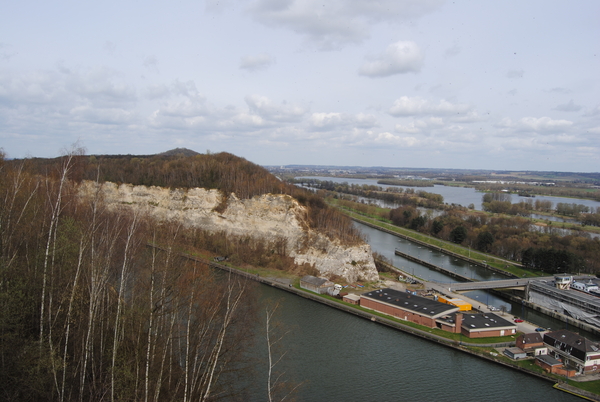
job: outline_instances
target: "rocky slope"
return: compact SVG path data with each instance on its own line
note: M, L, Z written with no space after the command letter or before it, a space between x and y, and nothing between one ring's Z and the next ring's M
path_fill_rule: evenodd
M297 264L310 263L325 277L338 275L349 282L379 280L369 245L345 246L309 229L305 223L306 209L290 196L267 194L250 199L240 200L232 194L229 198L227 208L221 214L214 211L222 197L219 191L196 188L185 190L173 190L157 187L136 186L124 184L119 186L113 183L106 183L101 186L101 194L107 204L113 208L128 208L143 211L160 220L177 220L187 225L199 227L205 230L216 232L221 231L241 236L248 235L267 239L286 238L288 254L294 258ZM96 187L95 182L84 182L81 187L80 194L86 196L94 194Z

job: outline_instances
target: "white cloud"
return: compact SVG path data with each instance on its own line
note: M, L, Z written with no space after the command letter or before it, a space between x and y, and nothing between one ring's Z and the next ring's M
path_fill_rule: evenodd
M362 113L360 113L355 116L354 121L354 122L357 127L364 128L370 128L374 127L378 125L377 119L374 115Z
M359 74L371 77L386 77L392 75L413 72L419 72L423 64L424 57L421 51L415 42L409 41L399 41L388 46L383 54L370 61L364 63L359 70Z
M348 127L363 128L371 128L377 126L378 124L376 117L370 114L361 113L354 115L345 113L331 112L318 112L316 113L312 113L308 121L312 129L322 131L332 131L338 129L347 129Z
M132 124L134 121L134 114L127 110L119 108L108 108L104 109L100 108L94 108L87 106L78 106L70 110L71 118L75 121L84 122L97 124L114 125Z
M268 54L266 53L262 53L252 56L248 55L243 57L240 62L240 68L250 71L255 71L267 69L270 66L275 62L273 58Z
M465 104L455 104L442 99L439 103L436 104L419 97L412 97L402 96L401 98L397 99L389 110L389 114L396 117L405 116L428 115L435 115L439 116L444 115L455 115L470 112L471 108Z
M378 144L385 145L392 145L404 147L412 147L420 144L419 140L413 136L402 136L393 134L389 132L382 132L373 136L373 142Z
M538 132L552 132L559 131L567 129L573 125L573 122L566 120L554 120L548 117L535 118L533 117L526 117L519 120L519 125L521 129L532 130Z
M299 106L291 105L286 102L282 102L281 104L276 104L266 97L257 95L250 95L245 97L245 101L250 109L250 111L270 121L285 122L297 122L307 113L306 109Z
M256 20L267 26L284 28L305 36L323 50L334 49L347 44L361 42L369 36L371 26L376 23L388 21L395 23L417 19L441 6L444 0L406 0L402 1L394 0L367 1L361 0L330 0L326 2L314 0L255 0L248 9Z

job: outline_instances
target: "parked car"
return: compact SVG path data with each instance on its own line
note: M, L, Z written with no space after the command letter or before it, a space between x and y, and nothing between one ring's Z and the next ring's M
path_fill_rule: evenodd
M514 321L516 323L520 323L524 321L524 320L519 318L515 318Z
M534 330L537 332L543 332L546 330L543 328L539 327Z

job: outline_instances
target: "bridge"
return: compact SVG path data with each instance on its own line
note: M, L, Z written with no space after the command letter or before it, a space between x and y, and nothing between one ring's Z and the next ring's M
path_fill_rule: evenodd
M476 290L501 289L513 288L520 289L524 289L531 280L553 280L552 276L547 278L529 278L507 279L487 281L462 282L446 283L440 284L448 287L450 291L457 292Z
M448 283L438 283L438 285L443 286L454 292L460 292L474 290L499 289L506 289L510 288L517 289L524 289L531 281L542 282L552 282L555 278L552 276L547 276L545 277L519 278L487 281L458 282ZM590 280L592 277L588 275L576 275L572 277L576 281L581 281Z

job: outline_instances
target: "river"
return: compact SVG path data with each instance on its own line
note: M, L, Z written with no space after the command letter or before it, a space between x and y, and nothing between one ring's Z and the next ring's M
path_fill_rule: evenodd
M333 177L317 176L307 176L305 177L297 177L297 179L305 178L340 183L347 182L348 184L381 186L383 188L393 187L408 188L413 188L415 192L420 190L428 192L443 195L445 203L461 205L467 207L473 203L475 210L482 210L482 197L484 193L478 191L471 187L458 187L439 185L437 184L432 187L416 187L394 186L378 184L376 179L360 179ZM572 203L584 205L594 209L600 207L600 202L591 200L562 197L542 196L538 194L535 198L519 196L512 193L511 198L513 203L530 200L539 200L552 202L554 207L559 203Z

